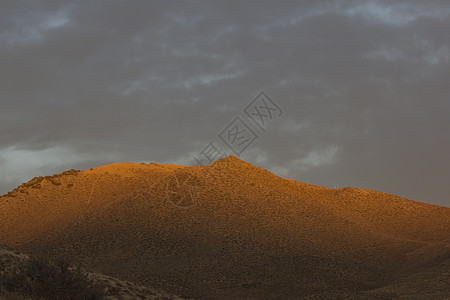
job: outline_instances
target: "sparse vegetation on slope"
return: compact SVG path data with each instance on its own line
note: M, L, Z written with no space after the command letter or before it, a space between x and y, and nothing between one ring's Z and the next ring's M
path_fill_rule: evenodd
M15 262L3 270L0 274L0 285L2 294L12 294L35 299L98 299L103 296L101 289L95 286L79 268L73 268L68 263L61 260L57 261L50 261L44 258L33 257L26 258Z
M92 273L84 271L80 268L75 268L65 261L52 261L42 257L37 257L25 255L8 248L0 246L0 299L29 299L33 300L38 299L69 299L73 300L104 299L112 300L117 299L155 299L176 300L182 298L146 287L137 285L126 281L96 273Z
M166 175L181 167L166 168L153 164L148 165L132 164L118 164L85 171L70 170L53 176L37 177L28 182L23 184L8 194L0 197L0 242L10 246L14 246L49 233L73 221L84 213L120 199L136 190L153 184Z
M411 280L426 278L420 291L424 295L450 293L450 277L441 276L449 266L445 263L450 257L450 209L412 201L384 193L352 188L330 189L284 179L231 156L208 166L182 167L178 166L122 164L112 165L81 172L76 176L60 177L61 187L43 179L41 190L27 189L29 195L24 194L0 202L0 241L28 253L43 254L53 258L62 258L77 262L90 271L194 298L270 298L274 299L305 298L332 298L397 297L411 294ZM445 284L434 284L435 279Z

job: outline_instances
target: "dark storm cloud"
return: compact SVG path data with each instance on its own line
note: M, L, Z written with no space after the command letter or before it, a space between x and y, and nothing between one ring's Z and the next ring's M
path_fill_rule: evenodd
M450 89L448 83L450 76L450 5L445 1L90 1L86 3L65 1L2 1L0 8L0 94L1 103L0 188L3 193L33 176L49 174L73 167L81 169L119 161L150 161L186 164L235 117L260 90L265 90L284 108L285 114L243 154L243 158L273 171L281 176L324 186L352 186L379 190L430 203L449 205L445 187L450 178L449 141Z

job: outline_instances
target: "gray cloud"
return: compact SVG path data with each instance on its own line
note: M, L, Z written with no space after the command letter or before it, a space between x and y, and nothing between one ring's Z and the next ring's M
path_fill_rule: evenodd
M71 167L81 169L119 161L139 162L144 161L192 163L192 158L238 114L245 118L242 110L260 90L265 90L284 108L285 114L270 126L265 134L256 130L261 136L241 157L288 178L325 186L352 186L383 191L423 202L450 206L445 187L450 177L450 121L450 89L448 83L450 76L450 4L445 1L406 1L183 1L90 1L86 4L68 1L3 1L0 10L0 136L0 192L4 193L34 176L59 172Z

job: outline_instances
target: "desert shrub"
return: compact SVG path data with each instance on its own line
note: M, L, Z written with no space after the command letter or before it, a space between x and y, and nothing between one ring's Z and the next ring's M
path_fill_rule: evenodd
M17 265L0 276L0 285L8 292L18 294L35 299L98 299L103 296L101 290L92 284L84 273L78 268L73 268L65 261L61 261L52 262L42 258L31 257L30 259Z
M75 176L79 174L77 173L81 172L78 170L72 169L61 173L61 175L71 175Z
M22 187L28 187L32 186L31 187L35 185L39 185L44 179L44 177L36 177L34 178L30 181L27 183L22 184Z
M52 183L52 184L58 186L62 184L55 179L58 177L50 176L46 176L45 179Z

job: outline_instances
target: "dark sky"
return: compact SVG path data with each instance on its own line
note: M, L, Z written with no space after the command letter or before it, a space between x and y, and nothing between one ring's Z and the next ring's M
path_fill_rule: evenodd
M0 193L5 193L35 176L51 175L71 168L85 169L115 162L153 162L192 165L193 159L211 141L229 154L233 154L218 136L237 115L259 137L242 152L241 158L283 177L322 186L357 187L381 191L428 203L450 206L448 191L450 173L450 1L94 1L34 1L1 0L0 5ZM244 112L244 108L263 90L283 111L283 115L274 117L264 133Z

